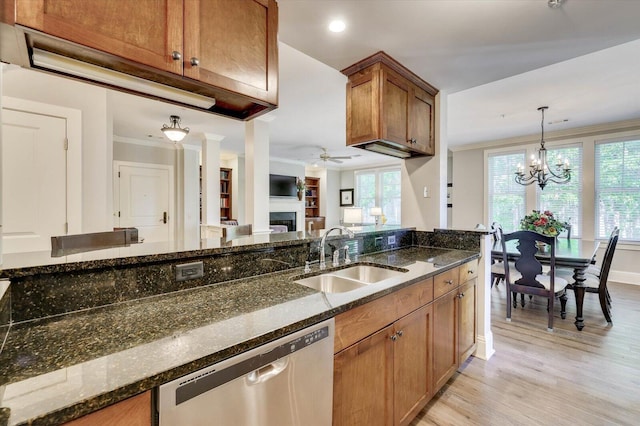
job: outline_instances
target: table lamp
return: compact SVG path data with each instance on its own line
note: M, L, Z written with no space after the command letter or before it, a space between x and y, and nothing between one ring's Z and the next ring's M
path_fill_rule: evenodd
M363 219L363 215L362 208L358 207L351 207L347 208L344 208L343 215L343 225L351 224L351 226L355 226L361 224Z
M375 225L378 226L379 224L380 216L382 216L382 211L381 207L374 207L370 208L370 215L374 217L375 221Z

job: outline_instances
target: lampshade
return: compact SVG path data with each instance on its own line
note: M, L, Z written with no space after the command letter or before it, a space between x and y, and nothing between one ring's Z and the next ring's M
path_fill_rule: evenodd
M381 207L374 207L370 208L370 215L373 216L380 216L382 215L382 211Z
M362 208L356 207L350 208L344 208L343 215L343 224L358 224L362 223L363 215Z
M180 117L175 115L170 115L171 127L164 124L161 129L167 138L174 142L180 142L189 132L189 127L183 128L180 127Z

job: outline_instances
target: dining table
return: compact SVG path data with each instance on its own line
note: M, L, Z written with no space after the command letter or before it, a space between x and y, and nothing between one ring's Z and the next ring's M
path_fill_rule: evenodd
M574 289L576 301L576 319L574 323L577 329L581 331L584 327L583 308L585 290L584 282L586 269L589 265L595 262L595 257L601 241L592 241L580 239L570 239L561 237L556 239L555 262L555 267L564 267L573 268L574 272L573 278L575 282L570 284ZM516 260L520 254L517 248L517 240L511 240L506 243L507 259L511 261ZM503 259L502 245L500 240L496 240L493 245L491 254L492 259L499 260ZM550 252L540 251L535 256L542 264L550 264Z

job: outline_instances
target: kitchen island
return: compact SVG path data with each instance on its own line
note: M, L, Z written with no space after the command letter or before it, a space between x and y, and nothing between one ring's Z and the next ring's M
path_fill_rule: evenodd
M301 266L288 267L283 270L145 297L11 324L0 357L0 375L4 392L1 405L11 410L7 424L36 423L61 423L113 404L199 369L310 325L335 316L477 258L479 251L432 247L418 244L427 240L411 230L402 247L358 256L357 262L370 263L407 270L402 275L345 293L326 293L313 290L294 282L304 272ZM130 280L140 281L145 278L134 274L127 274ZM316 240L310 235L305 243Z

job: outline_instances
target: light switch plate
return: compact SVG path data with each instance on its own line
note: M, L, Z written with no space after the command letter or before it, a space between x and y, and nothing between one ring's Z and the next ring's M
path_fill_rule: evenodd
M396 244L396 239L395 235L390 235L392 236L388 236L388 245L392 245Z
M186 264L176 265L176 281L183 281L195 279L203 277L204 268L203 266L203 262L199 261Z

